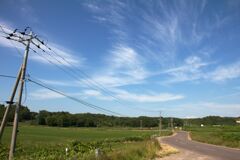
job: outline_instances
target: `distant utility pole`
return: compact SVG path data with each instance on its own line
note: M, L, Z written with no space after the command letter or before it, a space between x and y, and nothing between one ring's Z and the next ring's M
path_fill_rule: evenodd
M140 127L141 131L143 126L142 125L142 120L140 120Z
M29 27L28 27L22 32L18 31L17 29L12 32L14 33L8 33L4 32L7 36L4 38L18 42L26 46L24 56L24 58L19 70L12 92L11 97L10 95L9 101L7 101L8 106L6 108L2 121L0 129L0 142L7 122L7 119L11 105L14 104L14 99L16 94L17 88L18 90L18 99L16 103L16 107L14 117L13 127L12 134L10 149L9 154L9 160L12 160L15 150L17 135L18 131L19 111L21 106L23 89L26 78L25 79L27 65L28 57L30 46L31 43L38 48L40 48L40 45L44 45L44 42L39 40L37 36L33 34ZM20 87L19 85L20 82Z
M161 136L162 124L161 111L159 113L159 136Z
M173 126L173 118L171 116L171 127L172 133L174 131Z

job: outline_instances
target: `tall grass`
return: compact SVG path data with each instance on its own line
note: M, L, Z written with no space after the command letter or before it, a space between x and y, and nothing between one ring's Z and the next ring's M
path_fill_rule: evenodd
M186 130L190 131L191 137L194 140L200 141L201 142L213 144L218 145L226 146L234 148L240 148L240 126L207 126L203 127L187 127Z

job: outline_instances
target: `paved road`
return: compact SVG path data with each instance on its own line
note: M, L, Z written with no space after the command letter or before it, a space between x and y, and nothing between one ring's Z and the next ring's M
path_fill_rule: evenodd
M175 136L167 137L161 139L161 142L171 145L177 148L183 149L198 153L204 155L210 156L215 158L218 160L240 160L240 150L234 149L218 146L210 145L197 142L189 140L188 137L188 133L183 131L179 132L177 132L177 134Z

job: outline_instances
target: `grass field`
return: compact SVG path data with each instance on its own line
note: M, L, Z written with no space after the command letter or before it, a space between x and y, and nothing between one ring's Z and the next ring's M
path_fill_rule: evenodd
M126 137L144 136L148 136L156 134L158 134L158 130L145 130L122 128L70 128L52 127L36 126L24 125L20 125L19 129L18 138L18 142L26 147L30 147L33 145L57 144L62 144L75 140L84 141L82 142L91 141L102 140L107 138L110 139ZM7 127L5 131L5 133L3 137L3 144L7 144L10 142L11 134L11 127ZM169 131L167 131L162 133L165 135L169 134Z
M194 140L200 141L201 142L213 144L217 145L221 145L236 148L240 148L240 126L207 126L203 127L187 127L186 130L191 132L191 138Z
M109 159L124 159L125 156L132 157L136 157L134 159L141 159L141 157L152 157L154 154L150 150L154 150L159 147L153 142L149 141L147 137L158 134L158 130L149 130L145 129L141 130L132 128L71 128L49 127L40 126L22 125L19 126L19 130L17 142L17 149L16 153L17 159L27 159L30 157L33 159L65 159L65 148L67 147L74 148L71 154L75 155L76 153L85 152L85 150L88 150L87 159L92 159L88 157L91 156L95 157L93 155L94 148L101 148L107 152L108 157L112 157ZM2 143L3 143L2 148L5 148L0 151L0 158L6 158L10 140L11 134L11 127L7 127L4 134ZM172 133L169 131L163 131L161 135L169 135ZM91 146L92 150L85 146ZM50 158L49 155L56 155ZM77 155L83 158L84 159L83 155ZM102 158L106 160L106 157Z

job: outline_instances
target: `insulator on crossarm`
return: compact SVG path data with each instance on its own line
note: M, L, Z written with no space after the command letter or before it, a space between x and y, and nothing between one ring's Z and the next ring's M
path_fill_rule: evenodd
M30 27L26 27L24 31L26 32L28 29L32 29Z

